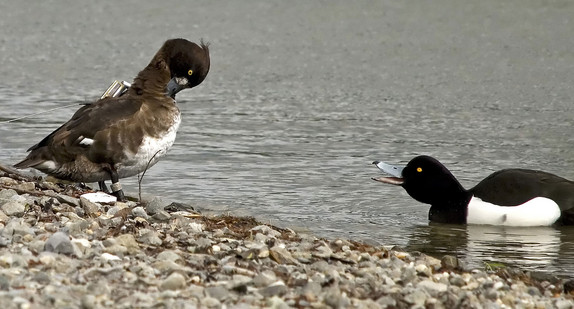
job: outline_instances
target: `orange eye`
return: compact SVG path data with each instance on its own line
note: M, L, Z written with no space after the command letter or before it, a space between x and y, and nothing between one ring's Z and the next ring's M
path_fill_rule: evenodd
M417 170L417 172L422 172L422 169L423 168L419 167L415 170Z
M193 70L190 69L188 72L188 76L189 74L190 76L193 74Z

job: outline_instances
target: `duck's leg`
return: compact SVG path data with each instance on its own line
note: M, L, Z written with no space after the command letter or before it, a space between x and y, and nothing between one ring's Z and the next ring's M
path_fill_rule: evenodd
M105 169L110 175L110 176L112 183L111 187L112 195L113 195L117 197L119 201L125 201L125 196L123 192L121 184L119 182L119 178L118 174L116 170L113 166L110 165L105 167Z
M100 190L104 192L105 193L110 193L110 192L104 181L99 181L98 184L100 188Z

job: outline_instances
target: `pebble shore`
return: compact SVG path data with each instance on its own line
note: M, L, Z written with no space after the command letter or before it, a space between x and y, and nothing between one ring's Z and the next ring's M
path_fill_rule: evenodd
M225 215L211 216L203 215L186 205L174 203L164 206L158 199L143 203L131 202L93 203L83 195L91 190L19 175L4 167L0 175L0 303L3 308L574 308L574 282L550 276L535 276L517 269L501 269L494 271L465 269L454 256L446 256L439 259L415 252L408 253L396 248L377 247L345 239L328 240L261 223L252 218Z

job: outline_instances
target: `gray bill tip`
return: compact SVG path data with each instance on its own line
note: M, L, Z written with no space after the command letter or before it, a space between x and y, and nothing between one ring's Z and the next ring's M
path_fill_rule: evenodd
M404 166L399 166L388 164L383 162L375 161L374 163L379 169L385 173L398 178L402 178L402 172L404 168Z

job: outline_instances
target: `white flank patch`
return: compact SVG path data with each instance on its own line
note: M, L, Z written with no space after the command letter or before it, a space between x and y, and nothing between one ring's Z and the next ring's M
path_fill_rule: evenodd
M81 140L79 142L80 145L89 146L93 144L94 142L94 140L89 138L85 138L81 137Z
M164 156L174 143L179 125L181 121L179 113L174 120L174 124L162 137L158 138L144 137L142 142L136 154L128 154L129 160L121 164L117 164L118 173L120 178L130 177L140 173L154 165L160 158Z
M553 224L560 217L561 213L559 206L553 200L543 197L536 197L520 205L514 206L498 206L491 203L485 202L480 199L473 196L468 206L467 223L472 224L497 225L506 226L548 226Z
M56 170L57 168L55 161L47 160L33 167L41 171L51 172Z

